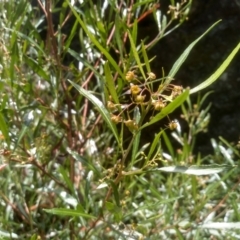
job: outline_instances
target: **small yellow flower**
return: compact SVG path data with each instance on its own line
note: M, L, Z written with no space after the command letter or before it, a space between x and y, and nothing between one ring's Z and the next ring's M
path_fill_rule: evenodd
M154 110L159 111L161 111L166 105L166 103L165 103L160 99L161 100L153 101L152 104L154 106Z
M132 94L133 95L137 95L141 90L141 88L137 85L131 85L130 90Z
M131 82L135 79L135 75L133 71L129 71L125 74L127 75L125 76L127 81L130 82Z
M178 122L176 121L171 121L168 125L169 129L173 131L174 130L178 127Z

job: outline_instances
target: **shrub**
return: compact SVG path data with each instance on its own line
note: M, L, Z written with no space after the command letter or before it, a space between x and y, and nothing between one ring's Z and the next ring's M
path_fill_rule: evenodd
M201 229L209 228L206 224L196 228L201 221L211 220L219 205L212 209L220 198L229 191L228 185L233 182L236 172L231 158L239 153L223 139L218 145L213 141L216 153L213 157L221 156L228 157L227 165L221 160L208 159L209 165L202 164L207 159L192 154L197 133L206 129L209 118L208 108L202 110L202 104L208 95L198 99L196 105L192 105L190 95L208 86L221 75L239 49L239 44L212 76L194 89L184 89L173 82L174 77L194 46L215 24L188 47L174 64L170 72L160 77L151 71L151 63L155 58L149 59L147 51L159 40L181 24L186 18L192 1L183 1L170 6L168 15L160 11L159 4L151 5L152 1L137 1L133 3L106 1L101 5L99 1L83 1L77 6L71 5L70 0L58 2L61 10L55 9L52 14L49 7L50 1L46 1L46 8L41 10L47 17L47 30L45 35L39 34L42 16L38 20L32 7L26 0L1 2L2 23L0 55L1 73L1 103L0 122L2 155L1 174L1 209L4 213L1 218L1 235L9 239L15 238L46 239L148 239L171 238L188 239L208 237L213 233ZM156 130L154 139L150 142L142 144L142 131L163 119L168 119L168 115L178 107L182 108L183 115L190 128L189 133L183 133L179 124L174 120ZM159 31L154 39L138 41L138 23L148 15L154 16ZM178 151L171 145L169 129L182 146ZM238 216L236 204L233 195L229 200L232 204L233 218ZM214 174L205 177L188 176L188 174L195 175ZM70 17L71 21L69 32L65 27ZM161 141L165 142L167 149L163 150ZM57 17L58 27L53 25ZM219 175L225 168L230 170ZM215 218L221 220L222 215ZM171 174L174 172L186 174Z

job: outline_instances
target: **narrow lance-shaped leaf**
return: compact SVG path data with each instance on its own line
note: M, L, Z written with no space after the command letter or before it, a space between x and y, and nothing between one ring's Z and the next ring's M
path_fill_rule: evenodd
M139 149L140 138L141 136L141 131L138 131L135 136L134 139L132 149L132 159L131 161L133 164L136 157L137 153ZM134 110L134 118L137 124L138 124L141 117L141 115L140 111L138 107L135 107Z
M130 32L128 30L128 35L130 42L131 46L131 50L136 61L139 69L141 73L144 78L145 80L146 78L142 65L142 64L140 60L140 58L136 47L133 39Z
M6 122L1 112L0 113L0 129L4 137L4 138L9 145L9 130Z
M221 229L219 230L226 229L240 229L240 222L207 222L202 225L198 226L199 228L212 229Z
M206 31L198 38L187 47L187 48L181 55L174 64L171 70L170 71L168 76L169 76L167 84L171 82L171 81L182 65L185 61L188 56L193 48L208 32L222 20L220 20L215 23Z
M221 65L209 78L200 84L196 87L190 90L190 94L197 92L209 86L210 85L219 78L222 73L223 73L230 63L239 50L240 48L240 43L239 43Z
M151 145L147 158L149 160L152 156L152 155L154 152L160 141L160 136L162 135L163 131L163 130L161 131L157 134L156 135Z
M113 194L117 205L119 208L121 206L120 201L119 192L118 191L118 187L112 182L110 182L113 190Z
M221 165L215 164L211 164L213 165L208 165L198 166L194 165L190 166L171 166L163 167L155 169L156 170L167 172L176 173L181 173L191 175L206 175L218 173L222 172L222 171L236 167L237 166L224 165L226 164Z
M115 83L114 85L114 80L111 74L110 68L108 63L107 61L104 65L105 78L106 82L107 88L111 96L114 101L114 103L118 104L119 103L118 96L116 90Z
M63 179L65 184L67 185L68 189L72 190L70 191L72 192L70 193L75 195L74 187L73 184L70 179L68 175L67 176L67 172L65 168L61 166L60 166L58 170L62 176Z
M119 13L117 12L116 11L115 22L115 30L114 37L116 40L116 41L120 55L121 60L125 59L124 58L124 49L122 47L122 41L121 37L122 39L121 33L122 29L120 28L122 27L121 24L121 18Z
M61 216L77 217L90 218L95 218L95 216L90 215L80 211L80 210L69 209L61 208L53 208L51 209L44 209L44 211L49 213L54 214Z
M77 90L80 94L81 94L91 102L93 103L93 104L97 109L100 113L103 118L109 127L112 131L118 143L119 143L119 139L117 130L115 125L112 123L111 118L111 117L108 111L105 107L103 103L96 97L88 91L71 81L69 80L68 80Z
M143 42L141 42L141 47L143 58L144 58L144 62L146 66L146 68L149 74L151 72L151 68L149 62L148 56L146 51L145 46Z

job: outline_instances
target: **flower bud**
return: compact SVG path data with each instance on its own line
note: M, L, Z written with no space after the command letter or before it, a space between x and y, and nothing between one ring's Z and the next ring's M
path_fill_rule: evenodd
M146 95L136 95L134 99L135 101L135 102L140 104L144 102Z
M149 73L148 74L150 80L155 80L156 79L156 75L154 73L151 72Z

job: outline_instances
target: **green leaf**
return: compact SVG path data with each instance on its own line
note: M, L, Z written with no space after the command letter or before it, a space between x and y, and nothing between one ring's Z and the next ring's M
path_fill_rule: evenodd
M141 131L136 131L138 132L134 133L134 139L132 149L131 166L133 166L138 152L139 150L140 139L141 135ZM134 113L133 118L136 122L138 125L141 118L141 114L138 106L137 105L134 109Z
M164 143L166 146L172 158L174 158L175 154L175 149L173 147L172 143L169 138L170 137L164 130L163 133L163 137Z
M130 31L128 31L128 35L130 42L131 46L131 50L132 52L138 67L141 73L144 78L145 80L146 78L142 65L142 64L140 60L140 58L136 47L134 41L133 37L131 35Z
M24 123L18 135L18 137L17 141L15 145L15 148L17 148L17 147L25 135L25 133L26 135L29 129L29 126L26 126Z
M134 44L136 47L137 42L138 30L138 23L137 19L135 19L133 24L132 29L131 36Z
M236 167L237 166L225 165L226 164L221 165L215 164L211 164L213 165L208 165L198 166L194 165L190 166L172 166L162 167L154 170L156 170L174 173L181 173L191 175L206 175L218 173L222 172L222 171Z
M148 58L147 51L146 53L146 48L143 42L141 42L141 48L144 60L144 62L146 66L146 68L149 74L151 72L151 68L149 62L150 62Z
M115 28L114 37L116 40L117 46L120 54L120 58L122 62L124 59L124 53L123 51L124 49L122 45L122 38L121 34L123 30L122 27L121 23L122 19L119 14L117 11L115 18Z
M38 235L37 234L33 234L30 239L31 240L39 240Z
M88 91L71 81L69 80L68 80L72 85L74 87L78 90L77 91L90 101L97 109L105 121L106 123L112 131L118 143L120 143L117 130L115 125L112 123L111 118L111 117L108 111L105 107L103 103L96 97Z
M161 131L157 134L156 134L154 139L151 145L147 158L149 160L152 156L152 155L154 152L157 146L159 146L160 138L160 137L164 131L163 130Z
M209 78L200 84L196 87L190 90L190 94L197 92L207 87L217 80L220 76L223 73L230 63L239 50L240 48L240 43L239 43L230 54L221 65Z
M111 183L110 181L113 190L113 194L118 208L119 207L121 206L120 201L120 199L118 190L118 186L115 185L115 183L111 181Z
M4 138L9 145L9 133L8 126L1 112L0 113L0 129L4 137Z
M187 89L186 91L179 96L172 102L168 104L165 108L162 109L160 113L156 114L150 121L143 125L140 129L142 129L155 123L159 121L168 115L172 112L178 107L186 100L189 95L189 90Z
M87 214L83 212L78 209L78 210L62 208L53 208L51 209L44 209L45 212L61 216L77 217L90 218L96 218L95 216Z
M181 55L174 64L172 68L169 73L168 78L169 76L167 84L169 84L182 65L185 61L188 56L193 48L199 41L200 40L214 27L222 20L220 20L215 23L206 31L198 38L187 47L187 48Z
M63 178L64 182L68 188L69 189L71 190L71 194L75 195L75 192L73 184L70 179L65 168L61 166L60 165L59 169L58 169L61 174Z
M104 65L104 69L106 82L107 88L110 94L114 101L114 103L118 104L119 102L118 96L116 90L116 89L113 78L111 74L110 68L108 63L107 61Z
M137 19L135 19L135 20L132 27L131 35L132 41L134 46L136 46L136 39L138 26ZM130 65L134 62L134 58L136 57L134 57L132 49L130 47L130 51L128 57L128 61L126 63L126 69L128 69L132 66Z
M17 65L19 60L19 52L17 40L17 35L15 31L12 33L11 44L11 59L9 71L10 75L10 76L11 81L12 85L15 79L15 74L16 70L15 69L15 65Z
M73 39L76 34L78 25L78 23L76 20L73 26L72 26L70 34L68 34L68 37L65 43L64 44L64 51L68 50L71 43Z
M11 18L12 25L14 25L15 29L21 29L19 28L23 26L24 17L26 20L26 13L28 10L27 5L27 1L17 1L19 2L15 2L14 10L11 14L11 16L9 16L9 21ZM25 24L26 26L26 21Z
M106 204L106 209L107 207L108 211L112 212L116 211L116 205L114 203L106 201L105 206Z

